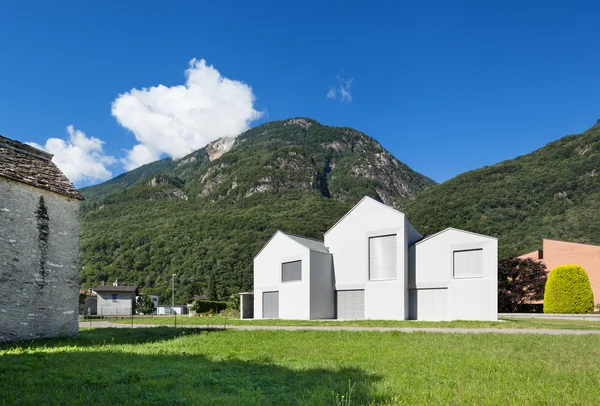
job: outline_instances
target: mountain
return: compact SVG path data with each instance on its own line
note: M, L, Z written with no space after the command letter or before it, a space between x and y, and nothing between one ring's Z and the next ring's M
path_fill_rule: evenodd
M137 284L144 291L158 294L167 299L170 293L170 275L177 273L176 293L180 302L195 294L205 293L214 298L221 298L252 287L252 258L277 229L318 238L365 194L400 209L435 182L404 165L367 134L348 128L325 126L305 117L263 124L234 138L219 139L179 160L164 160L148 164L102 184L82 189L86 201L81 209L80 282L83 287L118 278L121 283Z
M600 244L600 119L593 127L580 134L566 136L531 153L517 158L461 174L452 179L428 189L409 204L405 211L411 220L422 233L429 234L450 226L499 237L499 257L514 256L540 249L542 238L558 239L576 242Z

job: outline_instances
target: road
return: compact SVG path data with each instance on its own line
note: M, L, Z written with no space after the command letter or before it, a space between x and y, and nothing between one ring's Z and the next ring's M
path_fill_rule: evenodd
M366 331L389 332L399 332L410 333L417 332L440 333L469 334L481 334L485 333L506 334L528 334L551 335L582 335L591 334L596 335L600 334L600 330L550 329L523 329L501 328L422 328L400 327L360 327L338 326L276 326L254 325L228 325L225 329L236 330L283 330L288 331L307 330L330 331ZM91 325L94 328L132 328L132 324L122 324L99 321L94 321ZM198 328L202 329L217 328L223 328L222 324L218 326L196 325L181 325L176 328L189 329ZM133 324L133 328L174 327L171 325L143 324ZM80 322L79 328L90 328L90 322Z

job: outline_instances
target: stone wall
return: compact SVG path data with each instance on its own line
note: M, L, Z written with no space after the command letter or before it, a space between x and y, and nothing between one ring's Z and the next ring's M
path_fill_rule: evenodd
M0 177L0 342L74 335L78 334L78 243L79 239L78 220L79 200L71 198Z

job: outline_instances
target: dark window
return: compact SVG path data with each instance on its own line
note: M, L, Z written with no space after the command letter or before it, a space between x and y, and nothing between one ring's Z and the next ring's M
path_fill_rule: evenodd
M112 302L117 302L117 297L118 295L116 294L112 294Z
M292 262L282 263L282 282L302 281L302 276L301 261L294 261Z

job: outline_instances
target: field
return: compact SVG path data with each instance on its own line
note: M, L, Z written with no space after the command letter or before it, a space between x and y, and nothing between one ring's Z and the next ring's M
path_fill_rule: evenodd
M279 326L325 326L360 327L387 327L392 328L396 327L429 328L481 328L552 329L600 329L600 321L544 319L508 319L496 322L466 321L435 322L415 321L375 320L360 320L348 321L326 320L284 320L276 319L254 320L241 320L237 318L226 318L222 316L204 317L190 317L186 315L177 316L176 324L180 326L190 326L194 325L205 326L246 325ZM172 326L176 323L172 316L136 316L132 319L134 324L141 324ZM132 324L131 318L123 319L101 319L101 321L124 324Z
M248 331L158 328L146 329L86 329L76 338L0 346L0 404L142 404L333 405L335 395L348 397L348 385L354 385L351 404L597 404L600 397L600 335L569 336L481 334L455 334L333 331Z

